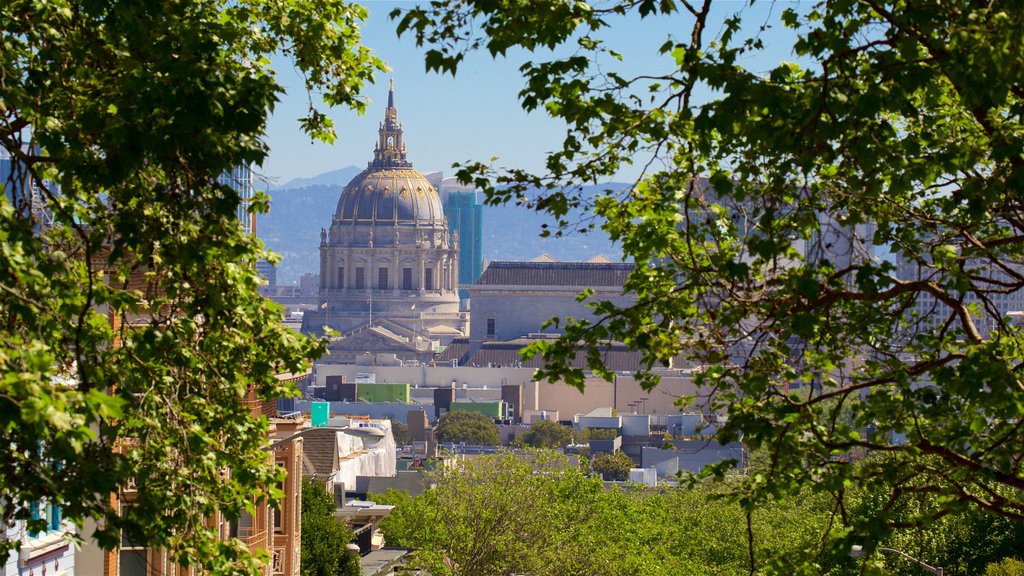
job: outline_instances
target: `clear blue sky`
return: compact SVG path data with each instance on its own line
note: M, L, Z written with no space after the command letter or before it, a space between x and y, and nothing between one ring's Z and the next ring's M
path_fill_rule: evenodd
M473 54L464 61L456 77L425 72L421 48L416 47L411 34L397 39L394 23L387 17L392 8L412 3L373 1L365 2L371 15L363 31L364 43L389 64L391 74L380 74L364 94L373 99L364 117L344 109L331 110L339 137L334 145L311 143L298 127L297 119L305 114L307 101L300 79L284 61L277 63L279 79L288 91L269 122L267 139L272 151L261 172L278 185L298 177L307 177L351 165L363 167L371 158L379 120L383 118L389 75L393 77L399 118L404 124L409 160L421 171L441 170L450 175L452 163L500 157L497 164L541 171L545 153L559 147L564 126L541 111L525 114L516 98L524 82L517 68L532 55L522 52L511 53L505 58L492 59L485 53ZM690 19L685 17L616 20L603 36L609 45L625 56L620 71L626 74L666 72L671 69L671 60L657 56L657 48L671 35L685 37L690 31ZM765 2L748 9L746 2L722 0L715 4L718 19L744 9L753 28L776 17L789 4ZM792 60L790 35L776 26L766 37L770 46L764 55L747 63L751 69L769 70L779 60ZM617 179L628 179L637 172L628 168ZM546 54L533 54L532 59L543 59Z

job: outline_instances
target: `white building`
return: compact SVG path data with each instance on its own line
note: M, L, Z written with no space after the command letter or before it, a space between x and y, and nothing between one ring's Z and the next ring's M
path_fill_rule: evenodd
M33 507L34 515L46 522L46 529L38 532L30 531L24 522L19 521L6 528L5 535L7 540L20 542L20 550L9 553L1 571L0 576L75 576L75 548L68 537L74 526L63 519L60 508L44 503L39 503Z

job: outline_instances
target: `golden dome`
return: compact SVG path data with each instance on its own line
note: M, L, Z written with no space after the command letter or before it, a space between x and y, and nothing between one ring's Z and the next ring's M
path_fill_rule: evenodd
M342 191L333 220L357 223L443 223L444 218L441 200L436 190L422 174L411 168L368 168L354 178Z
M388 104L384 120L380 125L378 141L374 150L374 158L365 170L354 178L341 193L334 218L335 222L370 223L421 223L444 224L444 217L438 193L422 174L412 168L412 164L407 161L402 129L394 103L393 85L389 90Z

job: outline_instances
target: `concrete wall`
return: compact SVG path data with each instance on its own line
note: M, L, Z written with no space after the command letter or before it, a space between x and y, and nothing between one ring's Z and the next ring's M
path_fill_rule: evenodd
M578 421L578 428L581 429L593 428L604 429L617 429L621 428L622 424L619 417L581 416Z
M316 385L325 386L327 375L344 375L349 382L354 381L357 373L374 373L377 383L409 383L411 402L432 403L434 387L449 387L455 382L457 399L501 400L501 385L522 385L523 414L544 410L558 413L565 419L603 407L614 407L619 414L679 414L680 408L673 403L681 396L694 396L698 393L689 373L681 371L663 371L661 384L653 391L644 391L634 377L628 374L616 374L614 383L592 376L585 378L584 392L562 383L539 382L533 379L534 368L500 367L495 368L464 366L362 366L335 364L318 364L316 368ZM706 404L706 395L701 403ZM699 411L691 408L688 412Z
M375 373L377 383L409 383L414 387L429 387L447 386L456 381L456 388L461 388L465 384L472 388L478 388L485 386L499 390L502 383L527 385L532 382L534 369L509 367L504 368L432 366L369 366L316 364L316 382L318 386L326 385L326 375L345 375L350 382L355 380L356 373Z
M624 415L620 417L622 433L623 437L646 437L650 435L650 415Z
M702 414L682 414L678 415L670 415L665 418L668 433L678 436L683 435L706 434L711 433L711 429L706 426L704 418Z
M641 414L678 414L683 409L688 412L702 412L708 403L707 393L700 396L690 374L684 371L660 371L661 383L652 391L643 390L638 381L630 374L617 374L615 401L613 405L620 414L636 413ZM688 408L676 406L675 401L682 396L694 396L698 399L694 407Z
M622 438L618 436L613 439L607 440L590 440L589 444L591 455L603 454L613 454L621 449L622 443Z
M645 468L652 467L658 468L661 475L663 468L667 470L672 467L664 464L673 459L677 460L677 468L694 473L699 472L706 466L730 459L736 460L741 467L745 465L745 457L742 445L736 442L723 446L713 441L689 440L671 442L677 447L673 450L667 450L651 447L643 447L641 455L641 466Z
M632 468L629 473L629 481L638 483L652 487L657 485L657 470L650 468Z
M372 419L394 419L404 424L408 424L408 412L415 410L426 410L431 417L433 413L432 407L413 404L398 403L330 402L330 413L339 415L362 416L367 416ZM292 409L308 414L310 409L310 402L305 400L295 400Z
M410 400L410 387L408 383L378 383L368 384L359 384L357 388L357 394L360 399L369 402L395 402L408 403Z
M583 287L501 286L473 285L468 287L472 304L472 314L470 320L470 341L497 340L509 340L541 331L541 326L552 317L593 318L592 308L576 300L576 296L583 291ZM635 301L635 297L623 297L619 291L596 292L587 302L609 299L623 306ZM488 320L494 320L494 336L487 334ZM552 326L543 330L550 332L561 332Z

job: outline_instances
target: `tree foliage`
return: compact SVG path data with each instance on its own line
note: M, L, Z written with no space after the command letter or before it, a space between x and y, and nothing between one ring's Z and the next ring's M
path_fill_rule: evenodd
M353 534L345 525L335 518L336 505L333 497L322 484L303 478L302 483L301 528L301 557L300 564L301 576L359 576L361 572L359 559L346 553L345 547L353 538Z
M958 514L947 514L923 524L917 523L919 518L934 518L945 505L940 498L925 491L902 501L901 510L889 512L892 521L905 527L889 535L877 545L899 550L935 566L943 566L945 573L969 576L984 576L987 565L1017 555L1019 550L1024 549L1024 523L975 508L968 509ZM887 487L883 485L868 485L850 489L846 499L848 506L846 512L862 523L885 513L890 500ZM920 568L890 553L875 554L875 559L884 562L886 569L899 576L913 576L920 573ZM993 487L993 491L999 492L1007 489Z
M437 575L532 573L543 574L600 574L609 576L635 574L749 575L754 574L852 576L858 574L920 575L921 568L888 553L876 552L861 566L849 555L850 548L837 540L843 532L836 503L830 495L807 488L785 502L767 502L753 510L725 499L740 478L710 479L690 486L603 488L600 478L589 476L562 456L548 450L531 453L488 455L461 463L458 468L433 471L427 480L434 488L414 498L400 492L372 496L374 500L397 506L381 526L390 544L419 548L416 564ZM975 509L965 514L947 515L930 526L881 540L877 545L899 549L959 576L985 576L988 564L1000 561L1011 569L1012 562L1001 559L1014 556L1024 531L1019 523ZM874 517L881 492L850 486L848 516L866 521ZM940 506L936 497L921 493L916 506ZM508 537L489 538L510 529ZM753 535L753 547L749 547L748 534Z
M104 547L116 546L124 529L137 544L167 549L176 562L211 574L252 573L260 570L239 540L219 541L217 526L205 521L218 511L233 519L256 501L270 497L278 475L265 449L267 421L253 418L247 392L260 402L292 393L274 377L276 372L297 371L322 352L322 345L283 328L278 309L257 295L256 260L267 257L257 239L242 234L238 212L266 210L265 195L240 208L240 193L216 180L229 168L262 162L268 151L262 139L268 115L281 93L268 57L284 53L306 77L306 89L328 104L364 109L358 91L383 64L357 43L365 9L340 2L237 0L158 1L145 3L16 0L0 3L0 148L4 161L4 196L0 203L0 494L3 525L30 518L30 505L44 500L60 506L69 520L103 519L95 536ZM312 137L333 139L330 121L313 106L301 124ZM139 495L123 515L109 507L109 495L132 481ZM0 552L16 545L0 536Z
M528 446L536 448L559 448L569 444L572 440L572 430L568 427L553 421L547 420L540 420L532 424L530 428L522 437L522 441Z
M588 476L561 455L544 450L532 453L485 455L433 473L428 481L436 487L416 497L394 491L373 499L397 506L381 524L389 544L417 547L414 564L438 576L530 574L624 576L634 574L652 575L737 576L751 574L746 539L746 514L740 506L708 499L721 491L709 483L695 488L605 490L599 478ZM814 545L828 529L828 501L823 497L810 497L783 505L774 504L753 514L750 527L758 536L754 557L757 574L769 569L768 558L784 553L790 562L779 567L779 574L823 574L839 567L853 567L848 554L822 550ZM790 567L795 560L811 558L816 571L801 572Z
M393 437L396 445L403 445L411 443L411 436L407 425L399 420L392 418L390 421Z
M667 364L680 353L702 368L695 377L728 416L717 437L769 450L771 466L736 487L738 501L750 507L796 494L805 486L830 494L844 511L848 486L861 484L881 489L884 503L871 518L838 515L851 526L847 543L878 540L897 527L922 524L975 507L1019 521L1024 519L1022 333L1006 316L1007 297L1024 289L1024 57L1019 47L1024 13L1011 3L849 1L756 10L746 4L723 17L713 2L626 0L596 4L550 0L534 3L442 2L395 12L400 28L428 46L426 67L454 73L466 51L482 48L497 56L512 48L563 48L525 63L521 103L526 110L542 110L568 124L565 139L539 175L478 162L463 166L458 175L484 189L489 203L514 201L557 217L563 232L577 229L568 209L587 208L635 266L624 288L637 298L631 306L597 302L594 316L567 322L563 339L531 347L547 361L540 377L582 385L584 371L571 367L577 348L617 339L641 351L648 370ZM615 64L622 56L602 40L603 32L622 18L671 18L683 28L641 63L649 72L624 77ZM642 166L642 174L626 192L581 198L575 185L605 181L629 163ZM744 65L764 57L769 38L797 59L753 71ZM590 353L588 369L610 377L599 353ZM933 507L908 506L921 492L935 496ZM853 460L867 451L889 454L855 466ZM649 370L642 382L656 387L658 376Z
M593 471L605 480L616 481L623 481L628 480L630 470L635 467L632 459L624 453L620 452L612 454L599 454L593 458L591 465Z
M1024 562L1013 558L1006 558L1001 561L990 564L985 571L985 576L1019 576L1024 575Z
M438 441L443 442L465 443L474 445L495 446L500 444L498 429L495 423L485 415L475 412L460 410L446 412L439 420L435 429L435 433Z

